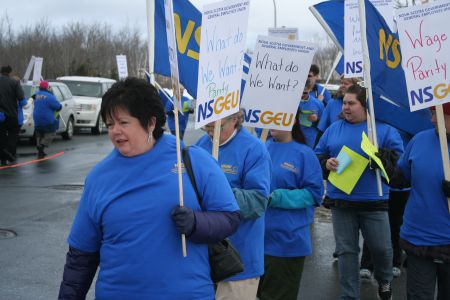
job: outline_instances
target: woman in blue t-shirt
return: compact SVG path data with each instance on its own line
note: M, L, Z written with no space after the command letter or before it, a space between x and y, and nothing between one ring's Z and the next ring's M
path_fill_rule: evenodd
M367 165L349 195L327 180L327 197L323 202L332 209L332 220L336 244L336 250L338 258L339 272L342 299L359 299L359 265L358 260L359 250L359 232L361 231L372 255L374 266L374 276L379 285L378 294L381 299L390 299L392 293L391 289L392 273L392 250L388 214L388 201L389 189L387 184L382 183L382 195L379 196L375 171ZM330 172L336 172L339 165L338 156L344 145L363 157L368 158L361 148L362 132L367 134L366 91L357 85L350 86L344 96L342 110L343 119L335 122L326 130L315 149L321 163L326 179ZM395 169L396 158L403 153L402 141L397 131L392 127L386 124L376 122L377 138L381 158L388 175Z
M208 257L208 244L217 242L234 233L239 224L239 210L226 178L210 155L197 147L191 147L189 152L196 183L202 202L201 208L186 171L182 175L184 183L184 207L179 206L176 142L174 135L163 134L163 127L166 121L165 112L156 89L146 81L134 78L128 78L114 84L102 98L101 116L108 129L108 135L114 147L113 151L90 172L86 179L84 190L68 240L69 249L58 299L84 299L98 267L99 271L95 292L95 299L196 299L209 300L214 299L214 288L210 275L210 267ZM186 235L187 257L182 257L181 234Z
M278 299L289 300L297 299L305 258L312 253L310 230L314 214L314 206L320 205L323 193L323 183L320 164L312 149L306 145L306 141L299 124L298 123L298 113L292 131L270 130L272 138L266 144L272 163L271 197L265 218L264 273L259 283L258 296L260 300L274 300Z
M419 133L410 141L398 163L403 175L411 181L411 189L403 217L403 224L400 231L400 246L408 253L407 284L407 299L435 299L436 282L438 292L437 299L450 299L450 220L449 207L447 199L450 198L450 182L444 179L444 173L442 163L439 139L436 130L430 129ZM447 147L450 133L450 102L444 105L445 128L447 133ZM433 112L432 122L436 125L436 117Z

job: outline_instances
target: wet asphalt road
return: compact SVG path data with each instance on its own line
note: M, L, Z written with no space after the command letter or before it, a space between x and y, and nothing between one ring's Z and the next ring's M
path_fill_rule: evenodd
M81 195L84 179L90 169L110 151L112 147L106 134L91 136L88 130L75 135L72 141L64 141L58 136L49 150L49 154L65 151L63 155L46 161L8 169L0 169L0 229L12 230L17 236L8 239L6 233L0 230L0 300L57 299L67 247L66 239ZM337 262L333 262L334 239L328 210L322 208L317 210L315 222L313 226L314 252L306 261L298 299L337 299L339 294ZM34 160L36 153L36 149L23 141L18 148L18 163ZM376 294L377 285L374 281L361 283L361 299L377 299ZM393 281L394 299L405 299L405 274ZM204 133L200 130L194 131L190 122L185 138L186 145L192 144ZM93 299L93 288L91 288L87 299Z

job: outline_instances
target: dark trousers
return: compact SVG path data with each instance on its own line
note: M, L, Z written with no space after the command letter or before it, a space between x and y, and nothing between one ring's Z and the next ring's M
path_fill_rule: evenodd
M264 258L264 264L265 274L260 279L258 290L258 298L261 300L296 300L297 298L304 265L305 257L277 257L265 255Z
M408 256L407 285L407 300L434 300L436 281L438 286L438 293L437 300L446 300L450 299L450 262L436 262L431 259L419 257L409 253Z
M399 238L400 228L402 224L404 211L408 197L409 197L409 191L390 191L389 198L389 218L391 233L391 237L393 252L393 267L400 267L402 263L402 251L399 245ZM360 267L368 269L373 271L373 266L370 252L365 242L364 242L363 246L363 250L361 258L361 262Z
M14 156L16 156L16 150L19 132L20 128L18 124L18 118L13 118L7 117L5 121L0 123L0 158L2 162L8 160L7 155L5 155L4 150L8 151L8 152Z

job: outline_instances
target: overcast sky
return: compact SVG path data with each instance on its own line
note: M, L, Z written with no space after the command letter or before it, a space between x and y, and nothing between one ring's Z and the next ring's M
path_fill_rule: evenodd
M6 12L12 21L14 30L20 30L23 26L31 25L45 17L54 27L59 28L71 21L79 21L87 23L100 22L112 25L115 30L127 25L139 28L143 38L147 38L146 19L146 0L45 0L34 1L30 0L2 0L2 14ZM275 0L277 11L277 26L298 27L300 39L306 39L311 40L312 36L317 35L325 37L325 33L308 9L310 5L321 2L321 0ZM274 27L274 0L251 0L248 33L248 44L253 44L258 34L267 34L267 27ZM218 2L214 0L190 0L201 11L204 4Z

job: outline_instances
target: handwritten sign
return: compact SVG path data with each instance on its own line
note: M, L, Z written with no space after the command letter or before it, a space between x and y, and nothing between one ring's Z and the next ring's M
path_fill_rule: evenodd
M402 9L398 11L398 22L399 36L402 53L402 66L404 70L407 84L410 110L414 111L445 103L450 102L450 84L449 75L446 70L450 63L450 26L445 26L450 18L450 1L446 0L432 3L427 5L417 6Z
M43 58L41 57L35 57L34 61L34 65L32 81L35 83L39 83L41 79L42 75L41 75L43 63Z
M252 60L241 107L245 110L245 126L273 129L286 130L291 130L294 123L300 99L313 57L317 48L314 44L298 41L293 41L286 39L276 37L258 36Z
M358 77L362 77L363 73L362 62L362 50L361 41L360 20L358 8L358 0L346 0L344 8L344 66L345 64L344 76L347 78Z
M164 0L165 13L166 29L167 36L168 52L169 62L171 74L171 81L173 93L173 101L174 105L181 111L182 110L181 103L180 87L179 78L178 64L177 49L175 35L174 17L173 10L173 4L172 0Z
M344 10L344 66L345 64L344 75L346 78L359 77L363 77L363 64L362 59L363 55L362 51L361 38L360 21L358 0L346 0ZM393 15L393 0L369 0L379 11L387 22L391 29L394 27Z
M116 55L116 60L117 64L118 74L119 79L123 79L127 77L128 77L128 73L126 56L124 55Z
M228 116L239 111L240 95L244 53L247 27L249 10L249 1L237 0L229 0L203 6L202 20L198 82L196 108L195 129L199 128L207 124Z

